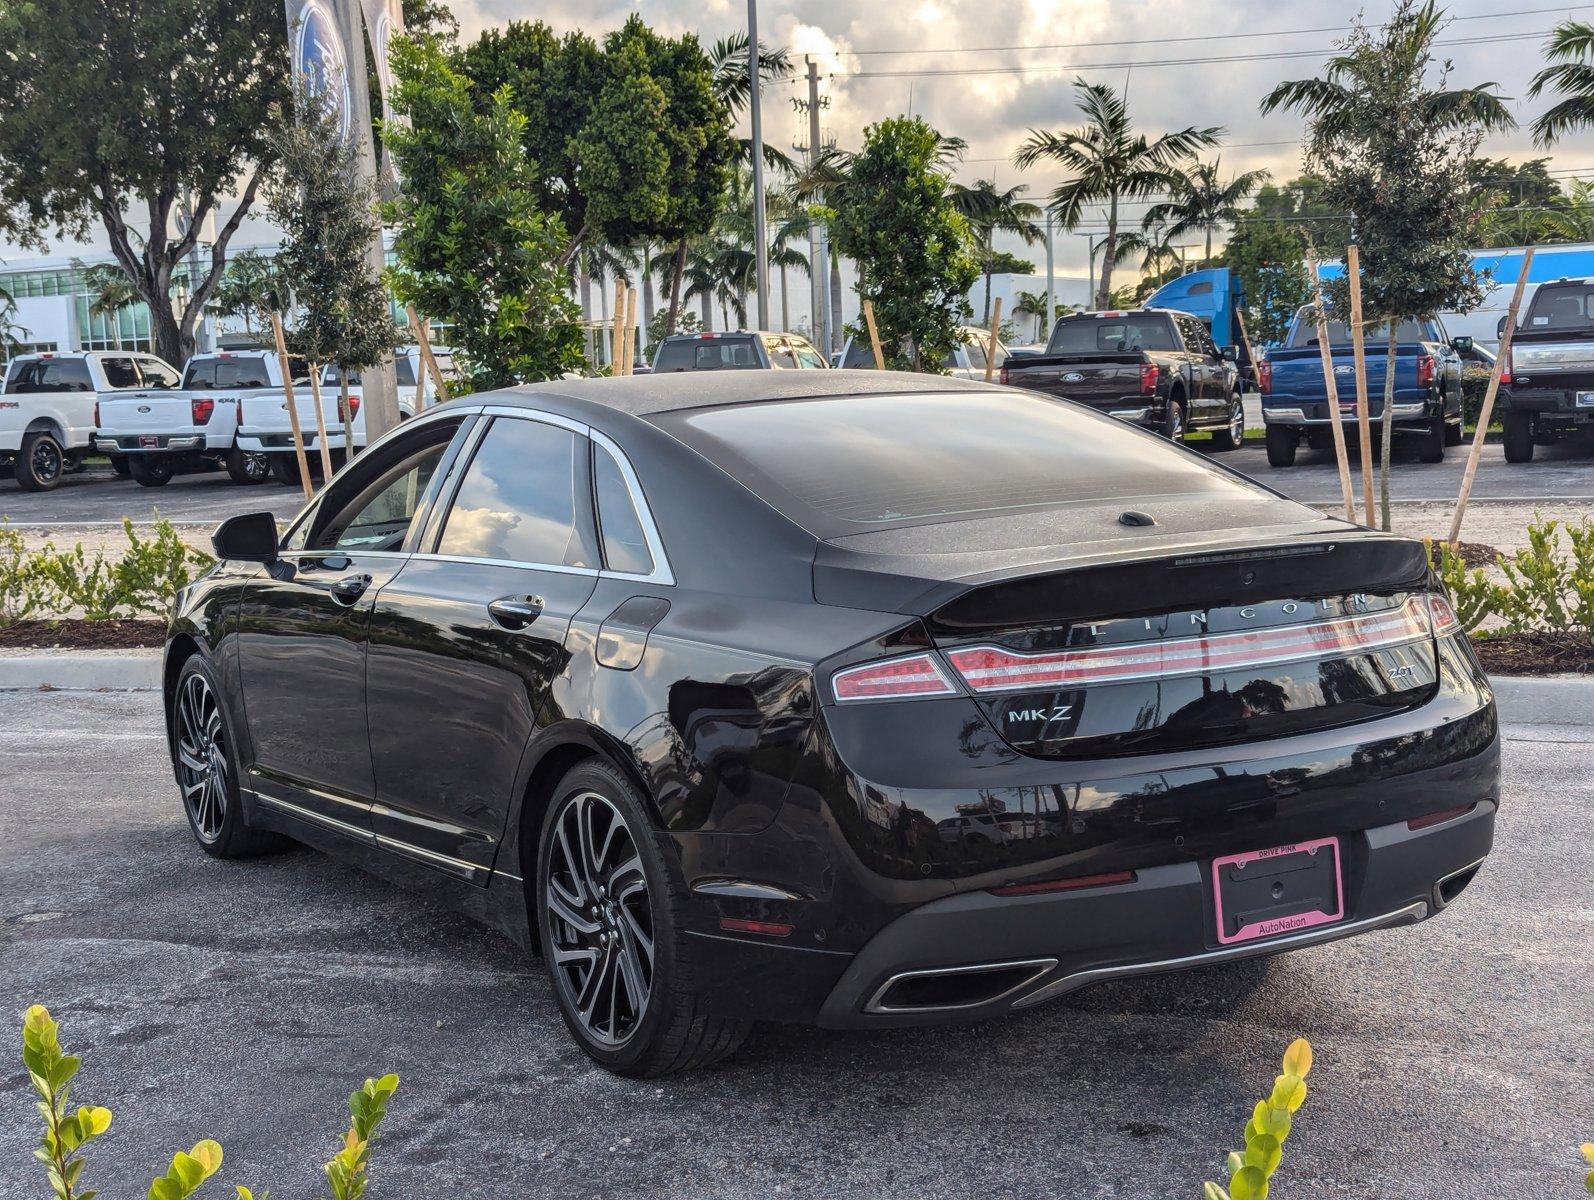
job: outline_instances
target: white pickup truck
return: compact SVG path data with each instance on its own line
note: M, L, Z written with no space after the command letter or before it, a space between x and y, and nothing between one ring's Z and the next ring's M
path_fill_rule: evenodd
M132 478L146 487L164 486L177 470L208 459L225 467L234 483L262 483L269 474L268 456L241 443L238 433L251 413L285 407L280 362L274 352L250 349L197 354L189 360L176 390L127 393L101 401L94 445L103 452L125 456ZM307 442L313 444L315 433L307 367L302 360L290 359L296 392L304 392L299 407L308 422Z
M0 401L0 463L10 463L18 486L27 492L53 489L91 448L97 424L96 405L131 391L176 388L179 374L163 360L150 354L116 351L31 353L15 357L8 365ZM126 469L126 459L113 451L112 463L120 472Z
M272 476L282 483L294 487L300 482L285 399L274 406L249 404L237 440L246 450L267 455ZM437 401L434 384L422 366L417 346L403 346L395 352L398 409L402 420ZM345 435L338 404L341 387L340 368L331 364L323 370L321 382L322 404L328 447L336 462L342 459ZM307 453L313 459L319 454L313 402L308 384L295 379L296 404ZM352 437L357 451L366 445L360 374L354 372L349 378ZM456 378L450 349L441 348L433 350L440 372L446 381Z

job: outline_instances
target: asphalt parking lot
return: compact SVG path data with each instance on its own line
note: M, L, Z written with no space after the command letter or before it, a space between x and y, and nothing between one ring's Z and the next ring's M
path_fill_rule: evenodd
M151 693L0 692L0 995L15 1022L28 1002L47 1001L84 1064L74 1101L111 1106L116 1124L92 1150L85 1186L138 1195L175 1148L214 1135L227 1150L221 1177L286 1197L317 1193L317 1167L335 1150L347 1091L367 1075L393 1069L404 1077L374 1157L372 1196L878 1197L1188 1197L1214 1178L1289 1039L1309 1036L1318 1062L1273 1192L1280 1197L1543 1197L1581 1194L1579 1143L1594 1135L1587 1099L1587 1048L1594 1040L1589 968L1594 956L1591 729L1509 727L1497 850L1467 894L1435 921L1274 959L1098 987L1029 1014L980 1027L860 1034L770 1028L719 1070L650 1084L619 1080L591 1067L564 1034L539 965L473 922L307 850L241 864L209 860L191 843L164 759L157 700ZM38 1131L13 1032L0 1079L0 1196L43 1194L43 1173L30 1156Z

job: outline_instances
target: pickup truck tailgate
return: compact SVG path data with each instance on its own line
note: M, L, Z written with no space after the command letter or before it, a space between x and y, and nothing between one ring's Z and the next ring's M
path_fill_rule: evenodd
M1141 353L1121 353L1072 356L1044 356L1045 361L1039 365L1030 365L1021 360L1013 360L1010 378L1016 385L1084 403L1102 403L1138 394L1141 390L1141 372L1146 360Z
M99 405L99 429L109 436L169 433L180 430L191 430L195 425L194 402L195 394L182 391L120 393L113 396L102 395Z

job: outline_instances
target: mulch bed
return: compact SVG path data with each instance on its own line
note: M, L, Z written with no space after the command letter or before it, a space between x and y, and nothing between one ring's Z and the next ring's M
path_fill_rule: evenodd
M1465 565L1470 568L1494 566L1501 554L1495 547L1483 543L1459 541L1454 548Z
M1570 673L1594 674L1594 645L1587 636L1572 632L1503 634L1475 640L1473 644L1487 672L1503 675L1533 675Z
M117 619L101 621L66 619L58 621L26 620L0 627L0 649L118 650L123 649L158 648L164 645L167 627L163 622L144 619Z

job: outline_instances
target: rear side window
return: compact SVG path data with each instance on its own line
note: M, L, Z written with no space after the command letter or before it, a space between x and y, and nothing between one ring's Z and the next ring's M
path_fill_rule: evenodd
M87 363L80 359L40 359L15 364L6 384L5 392L12 393L92 392L94 387Z
M662 343L654 367L656 372L733 369L756 369L761 366L752 337L716 337L667 340Z
M888 526L1018 510L1169 494L1254 495L1252 485L1230 479L1194 456L1174 451L1129 427L1032 394L976 391L795 400L663 413L653 419L798 524L821 538Z
M1588 285L1540 287L1534 297L1526 323L1528 329L1584 329L1594 326L1594 286Z
M609 570L642 575L652 574L654 563L637 509L620 467L608 450L596 445L594 453L594 488L598 501L599 519L605 564Z
M586 439L565 428L529 420L498 417L488 429L463 476L447 516L436 551L441 554L528 564L596 568L598 564L590 536L591 492L586 479Z
M1133 315L1121 317L1068 318L1057 322L1048 349L1049 354L1125 353L1145 350L1172 350L1177 349L1170 317L1158 315Z
M100 361L108 386L113 389L135 389L142 386L142 380L132 358L106 357Z

